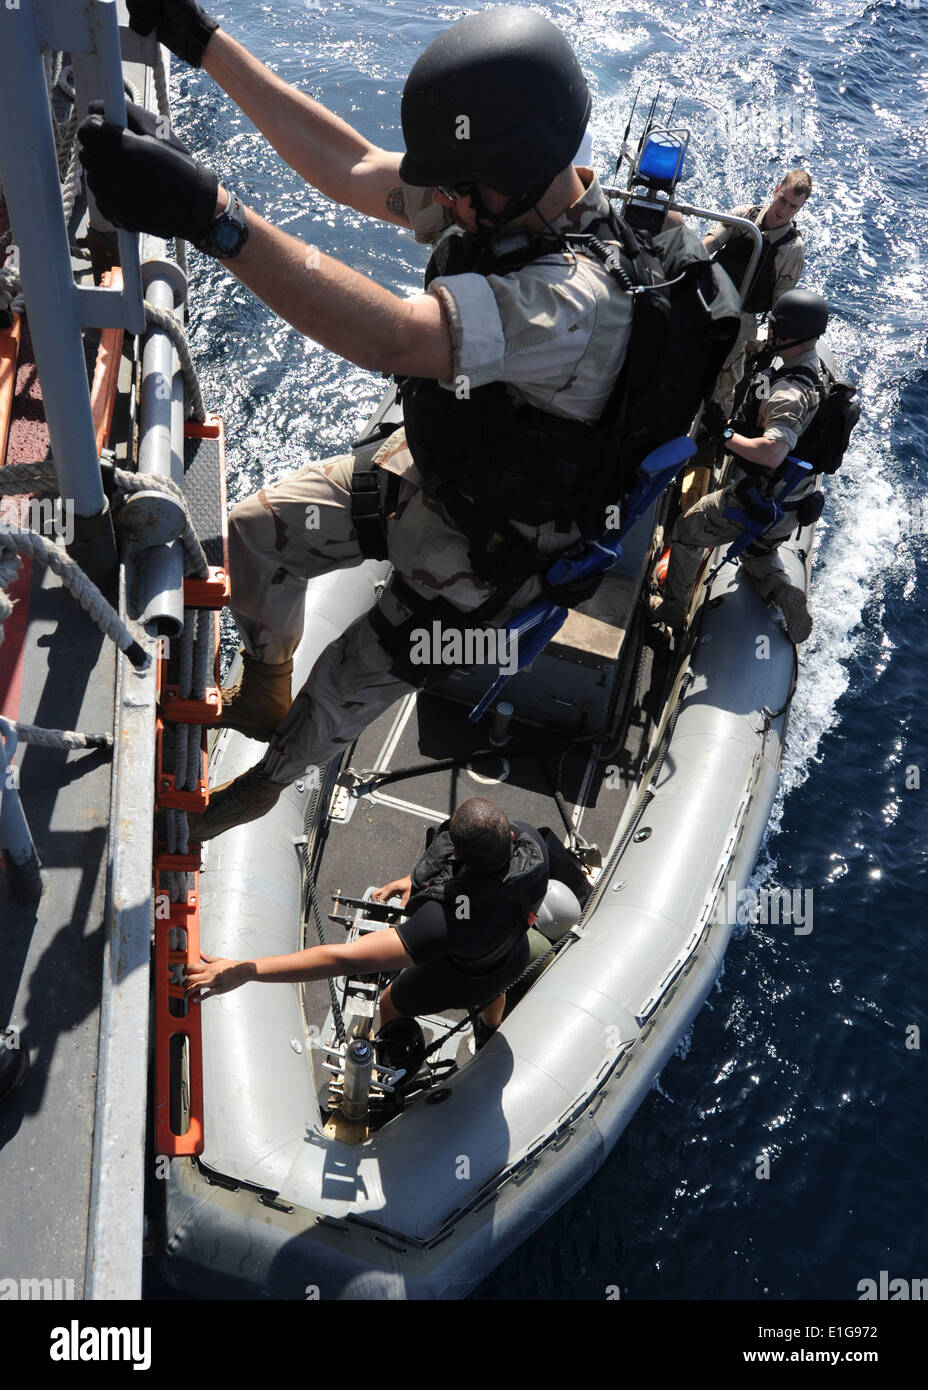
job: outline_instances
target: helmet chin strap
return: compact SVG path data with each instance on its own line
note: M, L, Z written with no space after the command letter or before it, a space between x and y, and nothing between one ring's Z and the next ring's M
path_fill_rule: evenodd
M784 350L788 350L807 342L815 343L815 339L802 338L793 340L783 341L775 340L772 346L773 350L779 354Z
M539 202L551 184L551 179L530 191L511 196L502 211L495 214L490 212L476 183L471 187L470 198L478 223L477 231L472 234L481 244L485 244L494 238L499 230L534 207ZM479 224L484 221L489 221L492 225L485 228Z

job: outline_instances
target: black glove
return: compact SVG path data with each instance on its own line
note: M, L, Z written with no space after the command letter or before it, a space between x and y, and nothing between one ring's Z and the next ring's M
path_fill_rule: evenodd
M220 25L193 0L127 0L130 26L137 33L145 37L155 28L159 41L165 45L177 56L195 67L201 67L206 47L213 33Z
M165 142L183 154L189 155L187 148L173 132L169 119L131 102L126 100L126 117L128 130L137 135L147 135ZM103 100L95 100L88 105L88 115L101 117L106 120Z
M701 444L710 440L721 442L722 432L727 428L728 423L724 410L718 401L711 399L705 404L696 435L696 443Z
M154 132L159 118L128 104L130 127L127 131L104 121L100 115L90 115L79 125L80 159L100 211L113 225L132 231L144 231L163 237L181 237L195 244L204 239L215 219L219 178L210 170L195 160L176 137L167 134L161 139Z

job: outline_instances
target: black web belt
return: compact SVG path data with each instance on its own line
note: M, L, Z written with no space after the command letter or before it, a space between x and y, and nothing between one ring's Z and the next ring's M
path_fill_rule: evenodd
M351 486L351 517L361 551L365 558L384 560L388 558L385 519L394 511L398 501L402 480L400 476L373 464L372 460L384 440L379 439L357 451Z

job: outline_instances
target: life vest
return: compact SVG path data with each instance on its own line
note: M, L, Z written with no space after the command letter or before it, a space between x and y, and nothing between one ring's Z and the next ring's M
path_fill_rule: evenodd
M758 437L762 432L759 419L761 406L778 381L799 378L815 388L818 394L818 408L791 452L794 456L811 464L815 472L833 475L840 467L849 444L850 436L860 417L861 407L856 399L857 387L838 380L820 359L820 370L817 374L811 366L791 366L786 364L775 372L768 368L755 373L749 384L737 417L732 423L735 431L749 437ZM745 461L739 460L740 466L745 467Z
M820 401L822 391L820 375L808 365L798 366L784 364L776 370L770 365L759 368L749 379L746 391L736 414L731 423L735 432L750 438L759 437L764 433L760 419L762 407L780 383L787 381L800 381L804 384L813 387Z
M749 381L739 407L731 422L734 431L748 438L758 438L764 433L760 418L762 407L779 383L786 381L801 382L814 388L818 397L815 408L817 413L821 398L820 376L809 366L794 366L785 364L776 370L769 365L756 371ZM781 480L786 468L785 460L777 469L770 469L739 456L736 461L739 467L747 476L736 484L736 495L740 503L750 511L752 489L757 488L762 498L769 497ZM791 452L795 457L804 458L799 448L810 426L798 440L796 447Z
M742 303L742 311L746 313L767 313L773 305L773 294L776 277L776 255L781 248L796 240L799 231L792 223L784 236L772 243L762 232L762 248L758 262ZM746 272L755 244L752 235L742 231L734 234L715 254L715 261L725 269L735 286L739 288ZM749 210L748 217L753 221L762 208L758 205Z
M490 383L461 397L428 378L402 378L400 386L407 440L426 492L442 504L470 541L474 573L497 584L546 568L551 558L541 557L508 523L513 520L535 527L552 521L565 530L575 523L587 537L598 537L606 527L607 507L622 500L643 457L659 444L688 431L695 413L710 392L739 328L737 296L726 277L716 272L698 238L684 226L672 228L642 243L613 212L595 227L619 245L607 247L592 233L526 237L520 249L503 255L465 235L451 235L430 262L425 284L437 274L506 274L563 248L601 260L626 294L648 286L635 296L628 350L601 418L593 424L566 419L531 405L515 403L503 383Z
M504 961L532 924L532 911L545 896L549 874L547 850L517 822L512 825L516 833L507 870L483 875L460 872L461 864L454 856L454 847L449 830L444 825L435 832L412 873L414 889L405 908L407 916L428 901L441 902L446 912L454 913L456 903L462 895L467 897L471 919L492 915L500 918L500 937L493 947L478 957L449 957L450 964L469 973L485 973Z

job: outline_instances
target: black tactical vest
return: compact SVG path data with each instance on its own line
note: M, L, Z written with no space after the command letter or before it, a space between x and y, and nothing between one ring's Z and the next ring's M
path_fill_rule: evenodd
M822 391L820 375L807 365L795 366L785 364L776 370L770 366L756 372L750 380L736 417L731 422L735 432L749 438L759 437L763 432L760 426L760 413L762 406L779 383L788 380L798 380L807 385L815 387L821 398Z
M642 285L656 288L637 297L626 358L600 420L590 424L557 416L534 406L515 403L502 382L456 393L427 378L403 378L400 383L407 440L427 493L440 501L473 544L471 555L476 573L496 580L493 554L527 544L506 523L516 521L535 527L553 521L566 530L574 523L591 539L603 533L607 506L623 498L644 455L669 438L686 432L703 398L707 395L738 331L737 304L731 285L715 273L699 241L684 227L671 228L643 247L625 224L613 216L597 224L596 231L619 243L619 251L593 238L566 238L573 252L611 261L611 273L628 293ZM426 285L438 274L505 274L564 247L564 240L546 235L526 236L517 250L502 255L467 236L453 235L440 245L427 270ZM486 555L480 553L480 536L490 534L492 545Z
M779 250L796 239L798 232L795 225L791 225L785 235L774 243L762 234L763 242L758 263L742 304L742 310L746 313L767 313L772 307L776 273L776 255ZM715 259L727 272L738 289L746 272L754 246L753 238L746 232L736 232L717 253ZM749 210L748 216L752 221L761 210L759 205Z
M535 526L554 521L567 526L580 518L590 481L600 475L613 438L605 417L595 424L567 419L525 403L517 403L501 381L471 389L463 381L457 391L449 391L433 379L405 377L399 382L407 441L428 494L445 504L454 517L454 498L464 494L490 518ZM563 254L565 242L548 234L505 238L503 245L517 244L501 255L495 245L481 246L471 236L451 233L434 251L425 275L426 287L436 276L466 273L506 274L553 253ZM604 236L617 235L604 217Z
M413 871L414 888L405 909L408 916L428 901L441 903L446 912L452 912L456 901L463 895L468 899L471 916L499 923L499 936L494 945L479 957L469 957L459 962L452 956L451 963L482 972L494 968L506 958L531 925L529 914L543 899L548 886L549 866L546 848L519 822L512 822L515 834L508 867L496 873L478 875L455 871L463 868L454 855L454 845L446 823L436 831Z
M788 380L798 380L817 389L820 403L824 389L820 375L809 365L794 366L786 364L775 370L769 366L758 371L751 378L738 410L731 423L735 432L749 438L761 437L760 413L763 404L779 383ZM760 484L762 493L766 495L777 486L785 468L785 463L774 471L739 456L736 460L739 468L754 482ZM816 415L813 416L791 452L793 456L813 462L807 455L806 445L815 429Z

